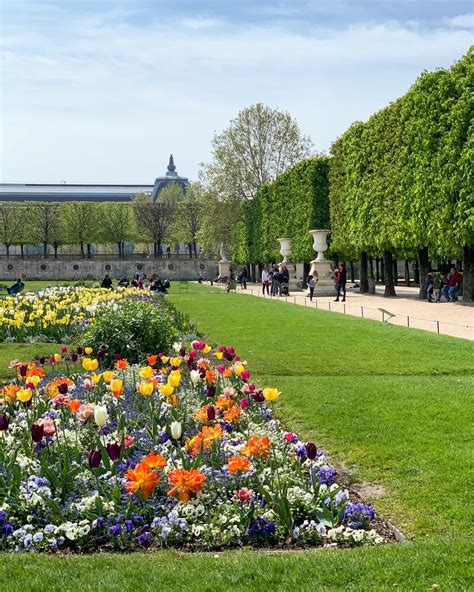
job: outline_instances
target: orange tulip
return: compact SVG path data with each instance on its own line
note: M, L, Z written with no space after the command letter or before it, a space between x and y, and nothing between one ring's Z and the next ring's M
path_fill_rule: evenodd
M271 443L270 439L266 436L260 438L254 434L248 441L246 445L242 451L242 453L248 456L255 457L260 457L266 459L268 456L269 450Z
M154 366L156 363L159 356L157 355L149 355L151 356L147 356L147 360L150 366Z
M117 369L123 370L128 367L128 363L127 359L116 360L115 367Z
M77 413L78 410L81 404L81 401L79 400L72 400L68 402L68 406L72 413Z
M149 455L142 458L142 463L149 469L159 468L160 469L164 468L167 464L166 460L163 456L155 454L152 450Z
M227 463L227 467L230 473L234 473L239 472L246 473L251 469L252 465L249 459L245 456L240 455L238 456L233 456L229 458Z
M156 472L157 471L151 471L143 464L141 463L136 465L135 469L130 469L125 475L128 481L125 485L125 487L131 496L135 492L144 499L148 499L150 496L155 486L159 483L160 479Z
M167 496L178 496L180 501L185 502L189 501L191 494L195 494L202 490L207 477L196 469L192 469L188 471L184 469L176 469L168 472L168 482L173 488L168 492Z

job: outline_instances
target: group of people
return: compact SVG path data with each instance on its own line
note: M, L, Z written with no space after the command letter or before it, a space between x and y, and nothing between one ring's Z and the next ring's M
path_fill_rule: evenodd
M145 285L147 278L145 274L140 274L136 273L130 282L126 276L122 276L118 282L118 286L123 287L135 287L141 289L147 289L151 291L155 291L161 293L166 293L170 286L169 280L161 280L158 275L152 274L148 280L148 285ZM113 289L113 281L107 273L101 283L101 288Z
M426 297L428 302L441 302L443 296L446 302L457 302L459 293L463 279L463 275L459 273L456 267L452 267L448 275L442 272L434 274L430 271L425 278L425 283Z
M282 264L281 269L275 263L268 271L265 267L262 271L261 280L263 294L274 296L288 295L289 291L289 272L286 266Z

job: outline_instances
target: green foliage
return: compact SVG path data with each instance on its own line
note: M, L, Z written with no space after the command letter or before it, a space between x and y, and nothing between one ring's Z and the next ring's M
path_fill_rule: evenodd
M363 251L378 257L385 249L403 256L409 256L420 248L428 247L431 257L457 257L462 246L474 242L474 224L473 163L474 149L473 132L474 96L472 92L472 81L474 77L474 53L472 47L467 55L450 69L423 73L406 95L371 117L366 123L356 122L333 144L330 177L330 205L333 248L341 253L357 256Z
M326 157L318 157L302 161L278 177L273 183L263 185L255 198L244 203L238 232L235 261L255 263L280 259L278 238L285 237L293 238L292 249L292 260L297 261L310 260L314 255L311 245L310 230L316 228L327 228L329 224L328 174L330 158Z
M111 365L115 362L115 353L121 353L131 363L137 363L143 360L147 354L169 351L174 340L178 336L178 331L171 313L164 301L149 302L128 300L120 303L97 316L95 323L83 334L82 345L91 347L96 351L102 347L105 351L105 363Z

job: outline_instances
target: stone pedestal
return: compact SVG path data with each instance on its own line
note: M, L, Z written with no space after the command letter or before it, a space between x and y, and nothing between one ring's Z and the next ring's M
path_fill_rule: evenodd
M219 276L221 278L230 276L231 266L231 262L224 260L222 260L218 262Z
M327 236L330 231L325 229L318 229L309 231L313 238L313 249L317 252L317 256L315 260L311 261L310 275L313 275L317 280L315 292L317 296L332 296L337 294L334 278L334 274L330 262L325 259L324 252L328 249L327 240Z
M315 260L311 262L310 276L312 274L317 281L315 291L315 296L332 296L338 294L335 286L334 273L331 266L331 264L328 260L320 261Z

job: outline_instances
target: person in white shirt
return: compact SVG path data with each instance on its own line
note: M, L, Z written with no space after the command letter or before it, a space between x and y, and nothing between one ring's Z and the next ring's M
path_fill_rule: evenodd
M268 296L269 294L270 296L269 287L270 282L269 279L269 275L266 269L264 268L262 272L261 280L262 286L262 292L264 296L266 291Z

